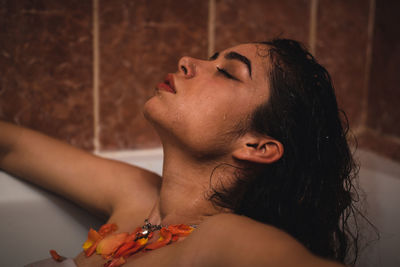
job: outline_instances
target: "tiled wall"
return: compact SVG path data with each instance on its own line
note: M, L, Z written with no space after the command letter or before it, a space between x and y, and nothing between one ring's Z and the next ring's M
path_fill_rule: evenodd
M112 1L99 1L99 27L100 67L100 123L99 139L101 149L125 149L150 147L159 145L158 139L143 117L141 109L147 98L151 95L156 84L163 80L167 72L176 72L178 59L183 55L192 55L203 58L207 56L207 28L208 2L195 0L175 1L155 0L149 1L145 0L137 1L126 0Z
M169 0L74 0L64 1L42 0L28 1L0 0L0 117L39 130L88 150L120 150L156 147L160 145L157 136L144 119L140 108L152 92L155 84L164 78L165 73L176 71L178 59L184 55L205 58L213 52L243 42L264 40L279 36L300 40L311 50L332 75L340 106L348 113L353 132L358 136L360 145L400 160L400 125L395 123L400 120L397 104L400 99L399 63L400 59L399 18L396 13L400 8L399 1L360 0Z
M92 64L92 5L90 1L73 0L69 1L26 1L0 0L0 118L15 122L44 132L86 149L93 149L93 135Z

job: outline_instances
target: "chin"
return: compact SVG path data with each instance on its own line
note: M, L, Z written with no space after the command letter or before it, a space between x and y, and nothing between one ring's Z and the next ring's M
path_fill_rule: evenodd
M148 99L143 108L143 114L147 121L148 121L152 124L154 124L156 120L157 116L156 115L157 113L154 106L153 104L152 106L151 99Z
M167 125L169 120L166 115L167 113L165 109L163 109L163 106L157 101L156 96L155 96L147 100L147 101L144 105L143 110L143 114L147 121L155 128L158 133L160 129L164 129Z

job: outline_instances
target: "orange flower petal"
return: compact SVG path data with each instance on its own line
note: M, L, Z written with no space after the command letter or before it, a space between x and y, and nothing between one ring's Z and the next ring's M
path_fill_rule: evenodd
M178 225L171 225L167 228L173 235L177 235L180 237L186 236L190 234L194 229L193 227L184 224L180 224Z
M164 246L170 243L172 238L172 234L167 228L163 227L160 231L160 238L155 242L150 244L145 247L145 250L153 250Z
M112 223L108 224L106 224L102 225L100 229L99 230L99 234L104 237L105 236L108 234L109 234L116 231L118 228L116 224Z
M137 242L136 242L135 246L128 250L124 252L123 252L121 256L126 257L128 257L133 254L137 252L145 246L141 244Z
M109 235L102 239L97 246L96 251L96 253L105 256L111 255L113 253L123 244L128 236L128 233L124 232L125 233L120 233Z
M86 257L88 257L92 255L96 250L97 246L101 240L100 238L99 240L98 240L94 243L93 244L93 245L86 250L85 249L85 253Z
M125 252L132 248L136 245L136 242L134 241L129 241L125 243L121 246L120 246L113 256L113 257L118 258L116 257L121 257L124 253Z
M85 242L82 246L83 250L85 251L89 249L93 244L94 243L90 240L89 240L85 241Z
M127 244L127 242L131 242L135 241L136 237L136 234L134 233L132 233L128 235L125 241Z
M149 238L142 238L137 240L137 244L138 243L143 246L148 242L148 239L152 237L149 235Z
M56 261L60 262L64 260L64 257L60 256L55 250L50 250L49 252L53 259Z
M102 237L98 232L91 228L90 227L88 235L88 239L86 241L82 246L84 250L85 251L91 247L96 241L102 239Z

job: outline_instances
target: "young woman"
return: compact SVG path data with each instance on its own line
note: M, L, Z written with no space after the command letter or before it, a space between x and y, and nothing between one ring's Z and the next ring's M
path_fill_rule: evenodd
M184 56L179 62L177 72L168 75L145 105L144 114L160 135L164 151L163 177L136 167L94 156L32 131L4 123L0 123L0 168L62 195L89 209L107 215L109 223L114 223L119 227L114 234L133 231L147 219L147 225L197 225L192 233L167 246L144 253L138 253L126 258L126 266L337 266L333 261L345 262L349 249L349 236L346 222L352 210L351 183L355 168L346 139L347 126L342 124L329 74L297 41L277 39L270 42L239 45L217 53L207 61ZM99 254L88 257L83 252L74 259L77 266L103 266L106 261ZM161 234L157 227L150 227L154 232L148 243L155 243Z

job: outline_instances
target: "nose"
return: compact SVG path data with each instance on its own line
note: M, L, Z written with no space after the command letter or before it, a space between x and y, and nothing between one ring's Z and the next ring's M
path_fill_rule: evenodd
M196 63L194 58L188 57L185 56L180 59L178 63L179 72L183 74L185 78L189 79L194 77L196 74Z

